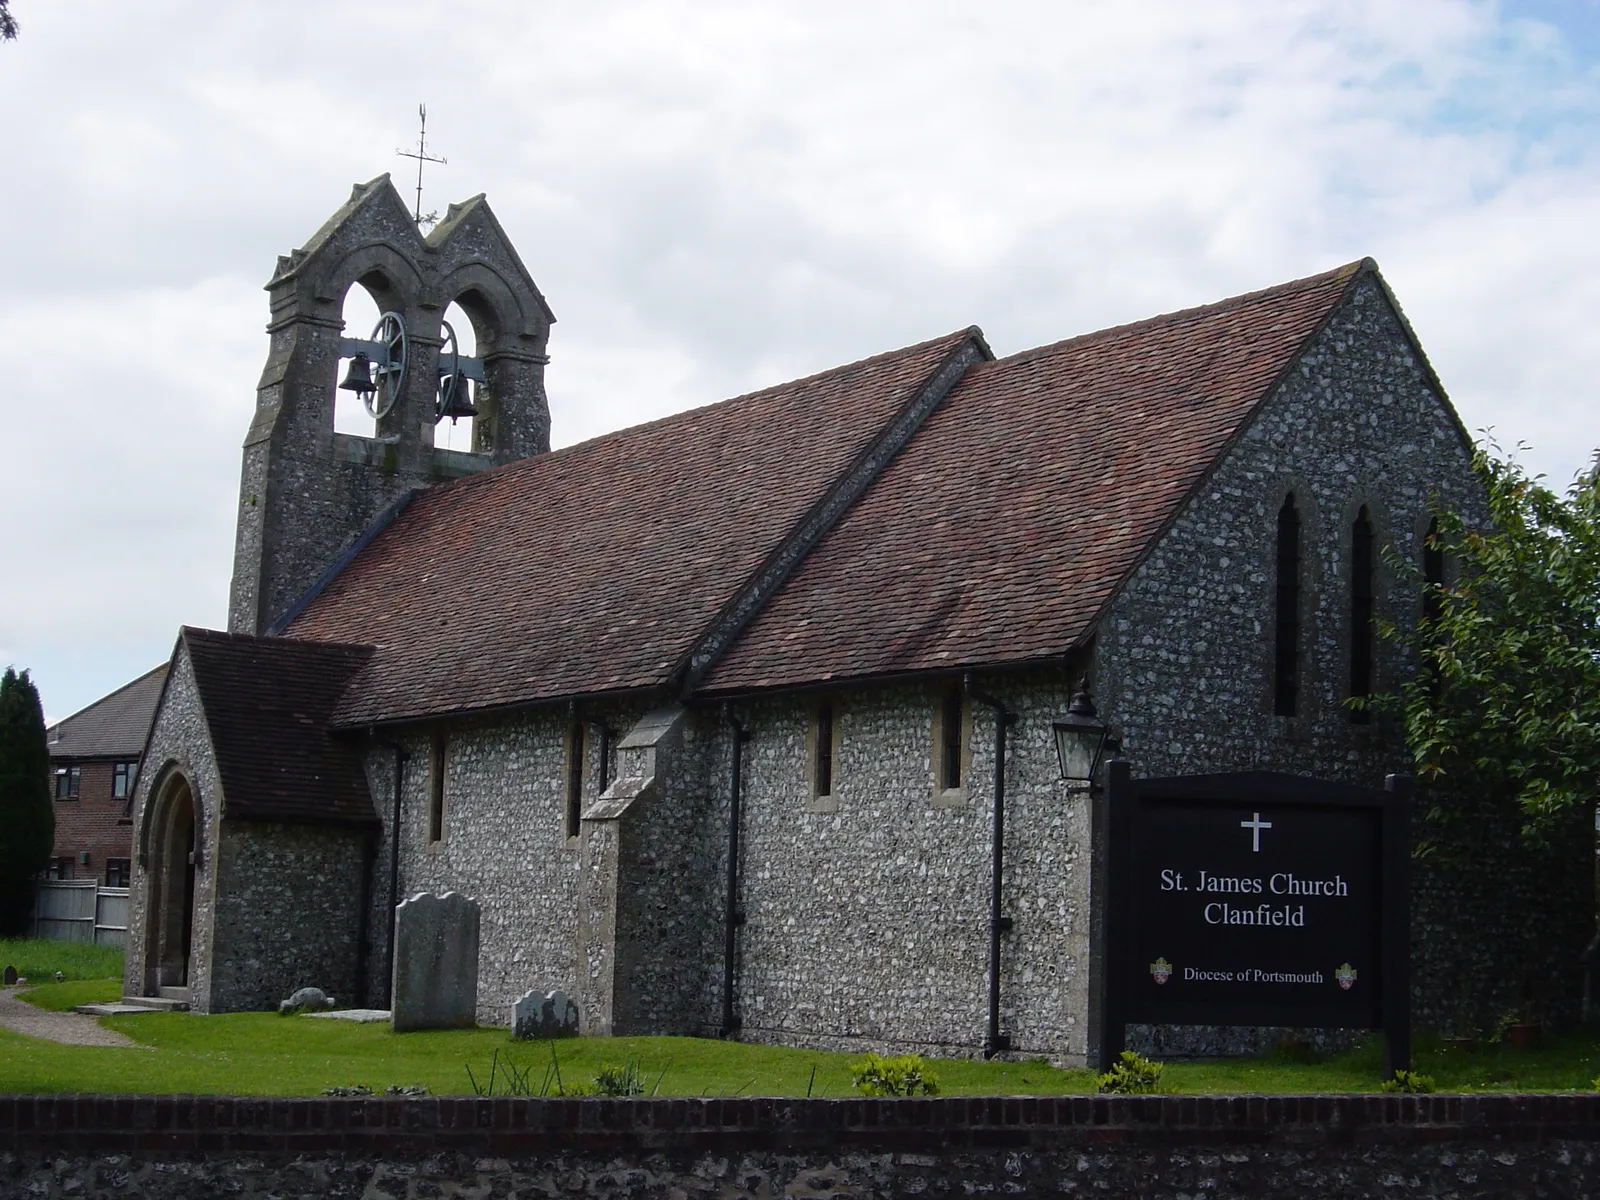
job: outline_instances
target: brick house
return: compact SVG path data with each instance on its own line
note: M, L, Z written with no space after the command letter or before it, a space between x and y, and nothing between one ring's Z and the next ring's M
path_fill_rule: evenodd
M1397 559L1420 565L1434 498L1471 511L1481 501L1465 432L1372 261L997 359L976 327L552 452L542 369L553 315L481 196L457 207L424 239L386 177L367 185L273 275L269 357L245 447L229 632L184 629L177 640L137 786L128 993L178 988L200 1012L264 1008L303 983L380 1006L387 1001L392 906L407 893L458 889L483 903L478 1016L499 1023L525 989L567 989L589 1033L723 1034L794 1045L1038 1054L1083 1063L1092 1037L1098 874L1094 809L1059 776L1050 728L1086 684L1141 774L1268 768L1374 783L1402 762L1401 746L1343 702L1394 684L1403 669L1374 637L1376 620L1413 621L1421 600ZM369 440L332 431L344 294L359 283L411 331L408 371ZM472 316L483 376L471 454L436 448L441 310L453 299ZM1007 818L998 850L991 835L1002 787Z
M51 879L95 878L109 887L129 887L131 871L132 807L137 767L168 669L164 663L76 713L50 726L46 733L51 762L56 836L47 875Z

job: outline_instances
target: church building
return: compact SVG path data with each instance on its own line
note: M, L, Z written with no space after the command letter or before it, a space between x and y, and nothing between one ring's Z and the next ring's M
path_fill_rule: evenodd
M553 313L482 196L466 201L424 237L386 176L364 185L270 280L270 345L244 453L228 631L180 631L137 779L126 990L212 1012L266 1009L303 984L356 1004L387 1007L394 904L415 892L457 890L481 902L478 1020L503 1025L522 992L562 988L578 1002L583 1033L724 1035L784 1045L957 1054L1010 1052L1081 1065L1089 1052L1103 880L1096 793L1064 776L1053 730L1075 704L1112 726L1136 776L1264 768L1374 784L1406 761L1396 733L1346 701L1396 686L1404 669L1376 627L1419 617L1418 575L1442 569L1426 546L1432 504L1478 511L1469 440L1375 263L1368 259L1263 290L997 358L976 326L551 452L544 374ZM376 415L370 438L334 431L341 377ZM345 295L359 285L386 315L371 340L343 326ZM471 450L440 446L443 417L471 416ZM464 355L444 315L453 303L469 316L475 351Z

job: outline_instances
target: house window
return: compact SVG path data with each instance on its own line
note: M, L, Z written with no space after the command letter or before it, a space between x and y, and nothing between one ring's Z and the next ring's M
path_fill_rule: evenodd
M106 859L105 880L105 887L124 888L130 887L131 875L131 860L124 858L110 858Z
M446 739L444 735L438 734L433 737L430 758L430 790L428 827L430 844L442 842L444 830L445 772Z
M935 783L937 792L958 792L963 786L966 754L965 705L963 694L958 688L952 688L943 694L936 710L935 731Z
M60 800L75 800L79 798L81 768L74 765L55 768L55 799Z
M112 796L116 799L126 799L132 795L137 761L117 762L113 767L112 790Z
M584 771L587 743L585 727L581 722L573 722L567 740L567 786L565 832L568 838L578 837L581 829Z
M1300 541L1301 523L1294 495L1289 493L1279 511L1277 525L1276 590L1274 673L1274 713L1279 716L1292 717L1296 715L1299 684L1299 646L1300 578L1301 572Z
M819 797L833 795L834 753L834 736L835 718L832 704L824 704L817 709L814 733L814 794Z
M1352 528L1350 620L1350 696L1362 698L1370 697L1373 687L1375 562L1375 542L1373 526L1367 507L1362 506ZM1350 709L1351 722L1359 724L1370 723L1370 709Z
M1439 539L1438 519L1434 517L1430 522L1423 544L1423 574L1424 588L1422 614L1425 621L1436 621L1442 614L1442 598L1439 592L1445 581L1444 551Z
M72 880L74 864L70 856L50 858L45 877L50 880Z

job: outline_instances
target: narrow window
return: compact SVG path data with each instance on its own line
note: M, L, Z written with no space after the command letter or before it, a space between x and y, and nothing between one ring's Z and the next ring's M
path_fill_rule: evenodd
M815 760L814 787L816 796L830 796L833 791L833 744L834 712L831 704L824 704L816 711L814 756Z
M1296 715L1299 680L1300 544L1300 518L1293 493L1289 493L1278 513L1277 541L1274 682L1274 713L1279 716L1292 717Z
M55 799L60 800L75 800L79 798L81 775L81 768L76 765L55 768Z
M1439 540L1438 520L1435 516L1430 522L1423 544L1423 574L1424 580L1423 619L1430 622L1438 620L1442 613L1442 598L1439 592L1444 583L1444 552Z
M945 694L942 702L940 728L940 787L946 791L962 787L962 744L963 698L959 690L952 689Z
M108 858L106 861L105 886L115 888L126 888L130 886L131 876L131 860L124 858Z
M135 761L116 762L113 769L112 795L114 799L126 799L132 794L135 770L138 765Z
M442 841L444 828L445 766L446 738L441 734L435 736L432 743L430 781L429 824L429 841L436 843Z
M574 722L569 733L568 740L566 823L566 835L569 839L580 835L586 744L585 727L582 722Z
M1365 698L1371 696L1373 679L1374 621L1374 533L1367 506L1360 509L1352 530L1351 578L1350 693L1352 697ZM1350 710L1351 722L1364 725L1370 722L1370 711L1365 708Z
M598 791L603 792L610 787L611 777L610 763L611 755L612 732L609 726L603 722L598 727Z

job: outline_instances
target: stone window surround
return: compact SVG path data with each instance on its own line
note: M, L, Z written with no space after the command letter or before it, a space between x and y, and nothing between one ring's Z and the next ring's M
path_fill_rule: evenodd
M449 808L447 783L448 733L441 727L435 730L429 740L429 792L425 843L429 852L436 853L442 850L447 839Z
M564 844L567 849L576 849L580 846L581 820L585 797L593 792L587 760L591 741L586 723L575 717L569 724L563 743L564 750L563 779L565 784L564 799Z
M1264 535L1261 539L1261 573L1265 581L1262 597L1263 610L1260 679L1260 702L1263 712L1272 718L1280 735L1291 741L1297 739L1320 680L1318 656L1309 652L1317 643L1317 621L1325 531L1315 492L1307 479L1295 473L1279 474L1264 498ZM1288 495L1293 493L1300 526L1300 566L1298 628L1297 715L1292 717L1278 715L1275 710L1277 517Z
M930 779L931 801L934 808L950 808L964 805L968 800L972 754L972 705L968 696L961 693L961 682L957 680L936 691L933 696L930 729ZM960 695L960 724L959 741L961 780L959 787L944 788L943 765L945 734L944 726L946 702L952 692Z
M809 707L807 729L807 793L806 812L820 814L838 812L842 741L842 729L841 710L834 695L827 693L816 698ZM820 761L821 715L825 709L831 714L831 734L830 738L831 768L830 790L825 794L818 791Z
M1373 532L1374 553L1373 574L1373 619L1375 626L1395 617L1390 604L1396 580L1390 552L1400 553L1394 537L1395 526L1389 509L1372 489L1363 484L1350 490L1339 514L1339 549L1336 564L1338 626L1336 642L1336 692L1340 718L1358 744L1369 743L1377 733L1378 723L1353 723L1343 702L1350 696L1353 622L1353 529L1361 509L1365 507ZM1371 680L1372 694L1382 694L1395 686L1393 655L1384 654L1384 638L1374 635ZM1411 556L1409 548L1402 557Z

